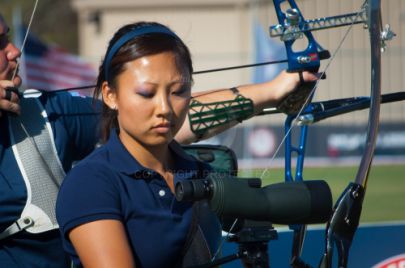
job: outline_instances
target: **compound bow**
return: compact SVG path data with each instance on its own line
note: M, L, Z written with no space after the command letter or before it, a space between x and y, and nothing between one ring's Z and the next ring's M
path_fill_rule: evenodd
M305 20L294 0L274 0L275 7L279 23L278 25L270 27L270 36L280 36L285 45L288 58L288 69L295 72L304 70L317 71L320 65L320 59L328 58L328 54L323 50L315 40L311 31L347 25L351 28L354 24L365 23L369 31L369 35L371 51L371 91L370 96L366 101L370 108L369 113L366 144L357 173L356 178L349 184L335 204L333 214L328 222L326 232L326 248L319 267L331 267L334 248L336 244L338 252L338 267L347 267L349 250L355 232L358 226L369 172L372 162L378 132L381 95L381 47L385 48L384 42L395 35L388 28L383 32L381 19L380 0L366 0L359 12L348 14L312 20ZM285 124L285 180L290 181L294 180L291 170L292 151L297 154L297 162L295 180L303 180L302 175L308 124L338 114L351 111L365 100L361 99L350 99L351 103L345 106L343 102L338 102L333 106L334 112L332 113L323 105L309 103L318 84L312 85L304 105L299 110L293 109L292 114L288 115ZM291 265L295 267L309 267L300 258L306 228L302 225L290 227L294 230L294 236ZM294 122L298 122L301 126L299 145L294 147L291 141L291 131ZM292 47L295 41L304 36L308 39L308 46L303 51L293 51ZM281 3L288 1L291 8L284 13L281 9ZM330 60L323 74L329 66ZM335 52L331 59L337 54Z
M311 20L305 20L300 10L294 0L273 0L279 24L270 27L270 36L281 38L285 45L289 72L298 72L307 71L318 72L321 60L331 58L322 74L326 72L353 25L361 23L365 25L369 31L371 58L371 83L370 97L363 97L333 100L324 102L310 103L319 82L301 84L300 88L294 93L288 96L276 109L264 110L263 114L269 114L282 111L287 114L284 127L284 137L281 141L285 143L285 181L302 181L307 133L309 124L337 115L361 109L370 108L369 112L366 143L356 177L346 188L336 202L333 212L326 226L326 234L325 251L318 267L325 268L332 267L332 259L335 245L337 247L338 257L338 267L347 267L349 251L353 238L358 226L369 173L374 153L378 132L380 108L381 103L404 100L405 96L404 92L381 95L381 53L386 47L385 41L392 39L395 35L390 29L388 25L383 30L381 18L381 0L366 0L362 6L359 12ZM311 32L317 30L325 29L340 26L349 26L349 28L332 56L317 43ZM306 229L306 225L293 225L289 227L294 230L291 267L311 267L300 258ZM305 49L298 51L293 49L295 40L305 37L308 44ZM292 144L292 131L296 124L300 126L300 134L297 147ZM292 173L291 165L293 152L297 154L295 177ZM284 2L288 2L290 8L283 12L281 6ZM272 160L280 149L282 144L280 144L273 155ZM268 263L267 256L265 262L259 262L261 267ZM243 258L240 253L236 258Z

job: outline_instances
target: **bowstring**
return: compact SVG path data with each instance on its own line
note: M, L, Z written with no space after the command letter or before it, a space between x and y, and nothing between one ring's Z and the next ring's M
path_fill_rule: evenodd
M35 0L35 2L33 10L31 14L29 22L27 28L20 51L21 55L22 56L28 36L30 31L34 16L36 12L37 7L39 0ZM16 66L16 67L14 70L11 81L13 81L18 71L18 68L20 64L20 60L18 60Z

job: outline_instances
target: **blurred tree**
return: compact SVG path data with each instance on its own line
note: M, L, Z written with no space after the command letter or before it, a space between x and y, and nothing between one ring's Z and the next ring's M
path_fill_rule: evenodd
M31 28L31 32L33 33L44 41L50 43L55 43L73 53L78 54L78 22L77 15L72 8L69 0L40 0L38 4L35 16ZM31 14L35 4L35 0L0 0L0 10L11 28L12 26L12 15L14 9L20 9L23 23L28 25Z

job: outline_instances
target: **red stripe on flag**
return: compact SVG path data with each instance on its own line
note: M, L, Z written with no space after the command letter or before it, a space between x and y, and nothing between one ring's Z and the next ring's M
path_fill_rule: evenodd
M96 71L91 65L79 57L69 53L57 46L47 46L43 44L36 50L32 50L31 54L24 55L25 67L25 73L26 77L24 85L28 88L34 88L53 91L52 90L93 85L94 85L96 80ZM87 93L88 95L88 91L83 91Z

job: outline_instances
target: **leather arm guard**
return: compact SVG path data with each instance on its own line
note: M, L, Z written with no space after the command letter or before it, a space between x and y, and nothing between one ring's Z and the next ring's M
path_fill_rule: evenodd
M236 99L226 101L206 103L202 103L194 99L190 102L189 117L190 126L193 133L199 137L202 137L209 130L229 123L233 121L241 122L254 114L253 101L239 94L234 98Z

